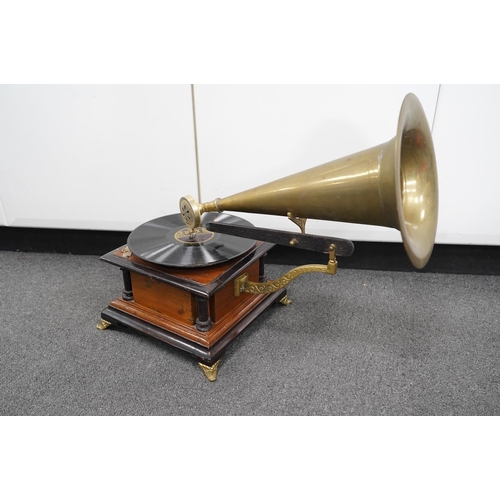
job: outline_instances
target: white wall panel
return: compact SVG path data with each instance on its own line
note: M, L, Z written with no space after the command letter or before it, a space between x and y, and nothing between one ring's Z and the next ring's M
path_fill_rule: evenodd
M387 141L395 135L400 105L406 93L413 92L420 98L431 125L436 112L433 134L438 162L440 192L440 212L437 243L500 245L500 160L496 150L500 133L500 86L476 85L442 85L436 109L439 85L255 85L195 85L202 200L206 201L231 194ZM129 230L152 218L178 211L178 199L189 193L197 198L197 186L190 86L64 85L2 85L0 89L0 225ZM401 241L397 230L310 220L307 231L359 240ZM244 214L255 224L292 230L296 227L284 218Z
M130 230L149 219L178 211L178 200L186 190L197 193L191 95L190 85L164 86L132 85L4 85L0 87L0 224L18 226Z
M232 194L388 141L395 136L400 108L405 95L410 92L415 93L421 101L431 125L434 115L439 85L226 85L195 85L199 158L203 202ZM349 238L355 240L401 241L399 232L395 229L321 221L308 221L307 232ZM284 217L241 215L255 224L282 229L294 230L295 226Z
M439 171L440 197L440 212L437 241L443 243L500 245L500 158L499 154L500 132L500 85L442 85L440 93L433 135Z

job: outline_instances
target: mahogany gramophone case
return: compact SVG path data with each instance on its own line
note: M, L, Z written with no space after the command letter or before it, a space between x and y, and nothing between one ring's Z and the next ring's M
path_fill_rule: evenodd
M416 268L424 268L432 252L437 228L438 200L437 168L431 133L421 103L410 93L403 101L395 137L388 142L225 198L199 204L190 195L180 198L178 213L151 220L136 228L123 246L100 257L103 261L119 268L123 276L123 292L102 311L98 328L104 329L112 325L123 325L161 340L194 356L210 381L216 380L220 360L229 344L257 317L275 303L290 304L286 290L290 282L305 273L318 272L334 275L337 271L336 255L349 256L355 249L351 241L334 237L306 234L306 223L309 218L390 227L400 231L407 255ZM275 245L318 251L320 263L296 267L275 280L266 280L266 253ZM294 231L281 231L254 227L249 221L226 212L254 213L285 216L299 228Z
M272 244L227 235L215 234L207 236L208 231L203 233L199 242L188 244L184 241L185 226L180 215L176 214L159 218L146 223L131 233L127 244L101 257L103 261L120 268L123 276L123 293L102 311L99 327L103 329L113 324L124 325L159 339L196 357L208 378L216 379L218 362L229 344L254 319L269 306L285 298L286 292L282 289L270 294L234 294L234 280L243 274L258 282L265 281L265 256ZM215 214L207 214L207 219L213 219ZM233 220L244 221L235 216Z

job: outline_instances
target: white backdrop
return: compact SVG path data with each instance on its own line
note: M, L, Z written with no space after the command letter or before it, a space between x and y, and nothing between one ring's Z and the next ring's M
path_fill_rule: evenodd
M0 86L0 195L2 224L13 226L129 230L147 220L177 211L179 194L187 190L197 192L196 167L194 147L191 90L189 85L174 86L138 85L26 85L22 86Z
M440 212L437 243L500 244L500 161L496 152L500 128L500 86L422 85L258 85L254 86L194 85L200 181L198 186L191 91L191 85L1 85L0 90L0 224L12 226L130 230L143 222L162 215L177 212L179 198L187 193L197 198L200 189L203 201L231 194L387 141L395 135L400 105L406 93L414 92L421 101L433 130L438 166L440 190ZM399 233L393 229L309 220L308 231L359 240L400 241ZM256 224L292 230L297 228L285 218L243 214Z

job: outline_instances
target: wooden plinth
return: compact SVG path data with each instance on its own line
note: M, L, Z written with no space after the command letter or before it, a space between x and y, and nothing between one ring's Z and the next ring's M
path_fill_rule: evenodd
M269 294L244 294L234 297L234 280L247 272L251 281L264 281L264 256L273 245L266 243L257 243L253 250L245 255L225 263L204 268L190 269L170 268L149 263L128 252L126 247L122 247L103 256L100 260L119 267L123 272L124 289L121 297L114 300L101 313L102 320L111 324L124 325L168 343L193 355L202 363L212 366L220 359L230 342L263 311L286 295L286 291L282 290Z

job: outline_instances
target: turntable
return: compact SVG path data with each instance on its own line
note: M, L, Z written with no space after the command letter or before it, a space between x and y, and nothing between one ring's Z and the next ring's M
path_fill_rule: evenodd
M123 290L121 296L112 301L102 312L98 328L104 329L112 325L124 325L165 342L194 356L208 379L216 380L220 360L228 346L251 322L274 303L289 304L286 288L290 282L305 273L318 272L334 275L337 270L336 255L349 256L354 250L353 242L344 239L305 234L307 218L382 226L399 229L408 258L416 268L423 268L431 256L437 227L438 193L436 162L431 133L421 104L413 94L408 94L401 108L396 136L386 143L234 195L200 204L188 195L180 199L179 213L158 218L141 225L130 234L127 244L101 257L102 261L118 267L123 274ZM312 250L326 255L323 263L296 267L277 279L267 281L264 256L275 245ZM257 227L227 211L286 216L300 228L300 232L280 231Z

